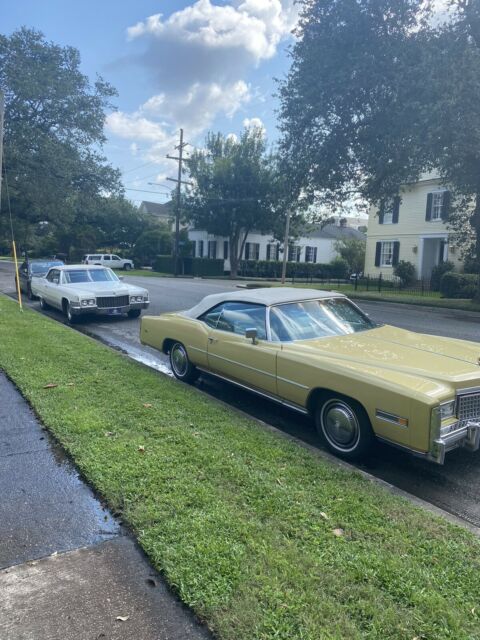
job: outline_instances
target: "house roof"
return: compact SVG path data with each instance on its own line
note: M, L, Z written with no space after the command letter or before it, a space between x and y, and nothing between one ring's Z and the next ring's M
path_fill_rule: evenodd
M348 239L356 239L366 241L366 235L354 228L346 226L344 227L333 224L329 224L318 228L308 233L304 233L306 237L314 238L333 239L337 240Z
M166 203L158 203L147 201L142 201L140 208L144 210L148 214L161 217L171 217L174 213L173 211L172 202L170 201Z
M267 288L263 287L256 289L247 289L216 294L209 295L202 299L202 301L190 309L182 312L183 315L193 318L197 318L205 312L218 304L225 302L239 302L254 303L269 306L283 303L337 297L345 297L343 294L334 292L288 287L275 287Z

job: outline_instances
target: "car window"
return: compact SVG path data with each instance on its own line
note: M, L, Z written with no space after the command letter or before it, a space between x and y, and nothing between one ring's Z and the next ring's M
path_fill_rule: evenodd
M87 268L83 269L70 269L64 272L64 276L65 282L71 284L80 283L95 282L118 281L117 276L109 269L90 269Z
M51 269L48 274L47 276L47 280L52 283L59 284L60 278L60 273L59 271L55 269Z
M248 328L257 328L257 335L259 339L266 340L266 310L264 306L255 304L231 302L224 305L222 314L217 324L217 330L230 331L243 336Z
M218 305L198 318L202 321L205 322L208 326L212 328L216 328L219 319L221 315L223 310L224 304Z
M111 258L113 260L121 260L120 257L116 256L117 255L112 255Z
M104 255L103 258L103 260L110 260L111 258L111 256L109 255Z
M323 300L312 300L301 302L283 304L272 307L270 314L270 328L272 340L281 342L288 341L321 338L349 334L374 328L375 324L349 301L343 298L334 298Z

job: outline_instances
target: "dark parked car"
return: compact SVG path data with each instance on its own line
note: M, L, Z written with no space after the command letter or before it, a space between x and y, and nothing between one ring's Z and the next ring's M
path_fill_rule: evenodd
M47 259L43 260L40 259L36 260L31 260L23 262L19 268L19 274L20 288L22 292L26 293L27 297L32 300L33 296L31 288L31 282L33 277L44 277L51 267L63 265L63 261Z

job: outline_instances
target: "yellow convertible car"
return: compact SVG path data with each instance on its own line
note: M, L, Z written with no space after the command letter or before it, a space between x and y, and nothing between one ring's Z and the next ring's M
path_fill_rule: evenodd
M459 340L419 334L390 326L376 324L343 294L291 288L263 288L208 296L190 310L141 318L141 342L169 354L174 376L186 382L192 382L200 372L207 372L296 410L311 415L326 446L337 455L352 460L365 455L378 438L442 464L448 451L460 447L475 451L480 446L480 344Z

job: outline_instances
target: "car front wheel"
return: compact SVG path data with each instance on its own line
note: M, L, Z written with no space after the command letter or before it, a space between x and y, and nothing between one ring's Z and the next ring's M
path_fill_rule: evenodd
M170 351L170 362L172 370L176 378L185 382L190 383L195 381L199 374L197 369L190 361L186 350L183 344L176 342L172 344Z
M42 310L46 310L50 307L49 306L45 301L44 298L41 297L40 300L40 306Z
M354 461L365 457L373 448L375 437L367 413L360 404L353 400L339 395L326 398L318 405L315 416L316 428L322 440L328 449L336 455L345 459Z
M72 310L71 304L69 302L65 302L63 306L64 312L66 317L69 324L75 324L77 320L77 316L75 316Z

